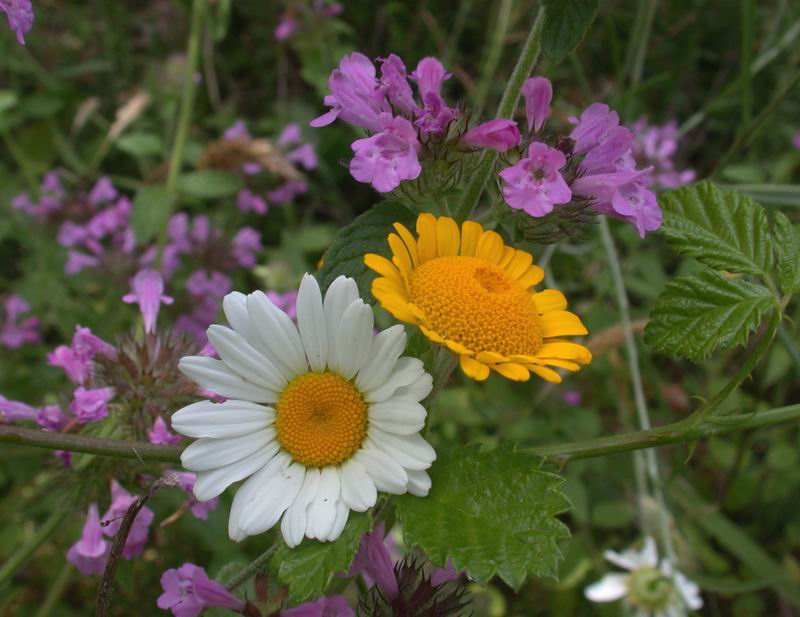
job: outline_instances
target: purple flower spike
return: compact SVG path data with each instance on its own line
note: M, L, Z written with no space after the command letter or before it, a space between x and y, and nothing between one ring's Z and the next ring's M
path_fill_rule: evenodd
M68 423L68 418L63 412L59 406L53 405L47 405L38 410L35 420L37 424L46 430L54 431L58 431L65 427Z
M235 611L242 611L245 606L244 602L230 593L226 588L216 581L210 580L203 569L191 563L186 563L179 568L166 570L161 577L161 585L164 592L157 598L157 606L162 609L171 611L175 617L196 617L206 608L228 608Z
M75 417L76 421L82 424L101 420L108 415L108 409L107 404L114 396L114 389L110 387L94 389L85 389L82 385L74 390L74 399L70 404L69 409Z
M420 96L424 101L428 93L440 94L443 82L451 77L451 74L447 72L441 62L437 59L433 57L426 57L419 62L414 72L411 74L411 78L416 81Z
M173 298L163 294L164 288L164 282L161 274L152 270L140 270L131 281L131 292L123 296L122 300L127 303L138 303L143 319L145 332L149 334L155 331L156 323L161 303L168 305L173 303Z
M335 595L321 598L315 602L307 603L291 609L285 609L280 612L280 617L354 617L354 613L343 596L339 595Z
M394 54L390 54L387 58L382 61L381 68L381 75L380 84L390 103L398 110L410 116L417 108L406 72L406 67L400 58Z
M109 550L109 543L102 536L102 530L98 513L98 507L96 503L92 503L89 508L80 540L71 546L67 553L67 560L78 568L83 575L101 574L104 570Z
M91 190L88 197L90 205L95 207L103 203L111 202L118 197L118 192L108 177L102 176L97 182Z
M102 518L106 525L103 529L103 534L109 537L114 537L119 530L123 518L130 507L137 499L122 487L116 480L112 480L111 487L112 504ZM129 560L143 552L148 538L149 527L154 518L154 511L144 506L139 512L134 520L124 546L122 556Z
M467 145L493 149L502 152L516 146L520 143L520 133L515 121L505 119L493 119L474 128L465 133L462 139Z
M11 30L16 33L19 44L25 45L24 35L30 30L33 24L34 18L33 8L30 0L0 0L0 11L5 13Z
M505 185L502 190L505 200L511 208L523 210L534 217L541 217L551 212L555 204L564 204L571 200L572 192L559 171L567 163L563 153L540 142L534 142L530 146L526 157L514 165L503 170L499 174Z
M537 132L542 128L548 117L553 94L551 82L547 79L542 77L533 77L525 81L522 88L522 94L525 100L525 106L528 128L528 132Z
M385 530L383 522L378 522L371 533L367 533L362 536L360 548L354 559L350 569L349 575L354 576L358 574L364 574L374 581L384 596L389 600L395 599L399 592L398 585L390 554L384 542Z
M39 332L39 320L35 317L28 317L20 320L20 316L31 311L30 307L24 299L16 295L11 295L5 300L4 307L5 311L4 320L0 325L0 344L11 349L16 349L24 345L40 342L41 338Z
M160 415L156 419L152 430L148 432L148 438L151 444L166 445L175 445L181 441L181 436L175 434L170 431L166 423Z
M11 422L20 421L36 420L39 412L36 408L18 401L8 400L0 395L0 418L4 419Z
M380 116L381 132L367 138L357 140L351 145L355 155L350 164L351 175L358 181L369 183L379 192L389 192L396 188L404 180L412 180L418 177L421 171L418 155L421 146L417 139L415 129L408 120L385 113Z

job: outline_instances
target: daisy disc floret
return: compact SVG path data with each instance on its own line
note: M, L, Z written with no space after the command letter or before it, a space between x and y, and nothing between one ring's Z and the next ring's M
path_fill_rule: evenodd
M427 414L420 402L431 392L432 380L419 359L403 356L407 335L399 325L375 334L372 309L359 298L355 280L340 276L330 286L324 298L314 277L306 274L297 295L297 325L262 292L227 294L222 305L231 328L212 324L207 335L220 358L189 356L180 361L180 370L200 386L229 400L219 403L201 400L178 411L170 418L174 431L198 439L182 452L183 467L198 474L192 491L200 502L215 498L233 483L244 480L233 500L229 521L229 536L236 541L265 532L279 522L286 544L296 547L305 537L332 542L341 534L351 510L362 512L375 505L378 491L426 496L431 483L426 471L437 457L432 447L419 435Z
M586 328L575 314L567 311L567 302L561 291L532 289L545 277L542 269L534 264L530 253L506 245L499 234L471 221L464 222L460 228L452 218L423 213L417 218L416 237L402 224L394 224L396 232L387 236L392 255L391 260L376 254L365 255L365 264L380 275L372 284L372 293L381 305L399 320L418 325L426 336L459 356L461 369L471 378L484 381L492 370L512 380L525 381L533 373L550 382L560 383L561 376L554 368L576 371L592 359L588 348L561 337L587 334Z

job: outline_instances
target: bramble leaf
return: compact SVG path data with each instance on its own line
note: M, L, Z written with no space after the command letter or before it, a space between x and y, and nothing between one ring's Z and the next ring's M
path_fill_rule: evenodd
M741 279L729 278L716 271L704 271L696 275L676 278L666 286L651 314L645 333L645 341L663 353L676 355L697 361L706 357L716 348L728 348L745 343L750 332L759 326L765 312L774 306L775 298L767 287Z
M722 189L710 182L705 181L665 193L658 198L664 214L664 221L661 230L678 254L694 258L712 268L738 273L760 274L767 273L772 266L773 258L767 216L764 209L748 197L735 191Z
M364 254L375 253L389 257L388 235L394 231L393 226L395 222L402 223L413 232L417 215L397 202L383 201L358 217L338 234L324 256L324 265L316 275L323 292L341 274L355 279L358 285L361 297L368 302L374 302L370 287L376 273L366 267L364 263Z
M569 529L555 517L571 507L560 487L563 480L557 475L539 470L541 459L523 450L517 450L513 444L506 444L493 451L482 451L477 444L442 453L431 469L432 488L428 497L401 496L396 501L396 511L408 543L418 545L435 565L444 566L451 557L457 570L466 570L470 577L485 583L497 575L513 588L519 589L529 575L554 577L561 554L557 542L569 537Z
M800 291L800 225L792 225L788 218L781 212L776 212L773 231L778 259L777 269L780 286L785 294L791 294Z
M594 19L598 6L598 0L545 0L544 4L545 8L544 23L542 33L542 49L546 57L554 63L560 62L565 58L576 48L588 31Z
M272 558L271 563L281 582L287 585L292 599L299 602L324 592L336 574L348 570L359 547L361 535L371 530L371 518L369 514L351 512L347 523L340 537L335 542L323 542L306 539L297 547L291 549L282 543Z

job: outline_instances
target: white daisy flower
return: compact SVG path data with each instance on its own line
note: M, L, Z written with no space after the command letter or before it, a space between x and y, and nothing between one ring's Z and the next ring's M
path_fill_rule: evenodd
M234 497L229 519L229 536L236 541L267 531L281 520L281 531L288 546L297 546L304 537L331 542L340 536L351 511L365 511L376 503L377 492L426 496L432 483L426 471L437 457L432 447L418 434L425 424L426 410L420 403L432 390L432 379L419 359L401 356L407 342L403 327L398 325L374 335L373 310L360 299L355 281L341 276L332 283L323 300L315 277L305 274L297 298L297 326L261 292L228 294L222 304L230 327L210 325L207 335L221 359L196 356L182 358L179 369L202 387L229 399L222 403L199 401L176 412L171 419L174 430L197 440L182 452L183 467L198 474L193 493L199 501L211 500L236 481L245 480Z
M655 541L648 536L641 551L631 549L618 553L609 550L604 552L604 557L613 564L625 569L629 573L610 573L585 589L585 596L592 602L610 602L622 599L634 610L636 617L678 617L685 614L685 609L698 610L704 605L698 586L676 570L668 560L664 559L659 562Z

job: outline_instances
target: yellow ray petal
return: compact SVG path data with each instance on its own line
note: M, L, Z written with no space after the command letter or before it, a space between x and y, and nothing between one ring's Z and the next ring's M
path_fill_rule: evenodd
M499 268L506 269L507 267L512 261L517 251L512 247L508 246L504 246L502 256L498 264Z
M462 225L460 254L464 256L474 256L479 238L483 232L481 225L473 221L465 221Z
M530 376L529 370L520 364L512 363L503 363L494 365L491 368L506 378L516 381L527 381Z
M544 314L540 316L543 333L544 338L563 336L576 335L584 335L588 334L587 329L576 315L567 311L552 311Z
M410 276L413 266L408 250L405 244L399 236L391 232L388 237L388 242L393 254L392 260L404 277Z
M423 213L417 218L418 249L420 263L424 263L438 256L437 247L436 224L436 220L434 216L428 213Z
M443 216L438 218L436 222L437 240L437 248L439 256L449 256L458 255L460 240L460 235L458 226L452 218Z
M467 356L463 355L460 358L460 365L463 372L469 377L477 381L483 381L488 378L490 372L489 367Z
M537 353L537 357L543 359L551 359L556 358L572 360L582 363L587 363L591 361L592 355L588 348L582 345L576 343L564 341L565 342L556 342L548 341L541 347Z
M475 256L491 263L497 264L503 256L504 248L504 244L501 236L497 233L493 231L485 231L481 236L478 241L476 248Z
M495 352L489 351L481 351L476 355L476 359L481 362L490 365L502 362L506 362L507 358L501 354Z
M530 371L549 382L554 383L561 383L562 379L560 375L555 371L551 369L544 367L533 365L529 365L528 368Z
M533 258L531 254L526 251L516 250L513 258L509 264L505 268L510 276L515 279L519 279L522 275L526 273L529 268L532 264Z
M404 285L403 280L400 270L390 261L379 254L369 253L364 256L364 262L366 266L379 274Z
M531 295L537 310L540 314L555 311L564 311L567 307L567 301L563 293L557 290L548 289Z
M416 267L419 263L419 258L417 244L416 240L408 229L403 225L399 223L394 223L394 227L397 232L405 244L411 258L412 262Z
M435 342L441 344L445 343L445 340L440 334L435 331L428 328L420 324L420 329L426 337Z
M533 285L535 285L542 281L544 277L544 271L539 266L531 265L523 275L519 277L518 282L522 287L526 289Z

